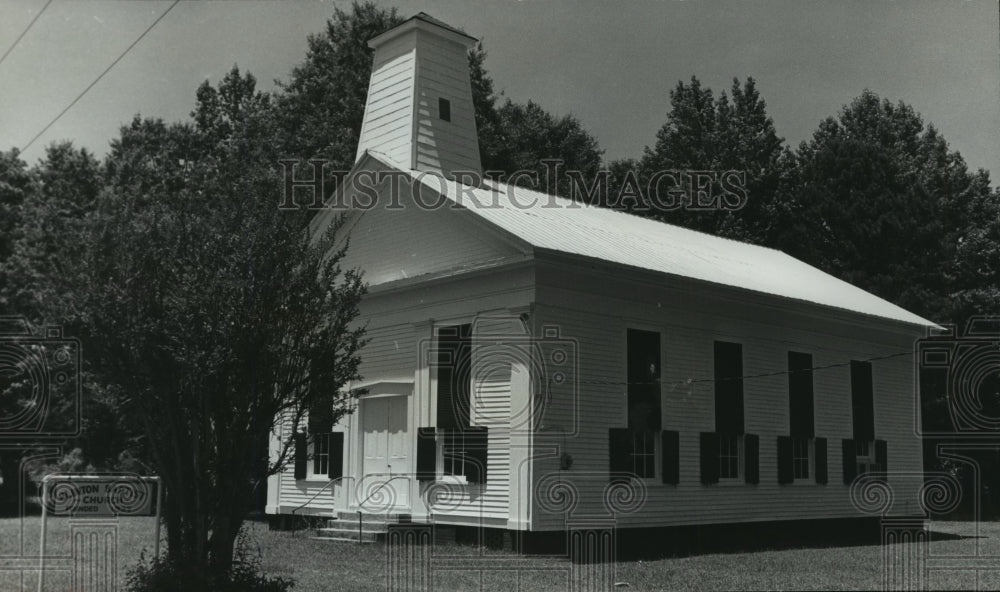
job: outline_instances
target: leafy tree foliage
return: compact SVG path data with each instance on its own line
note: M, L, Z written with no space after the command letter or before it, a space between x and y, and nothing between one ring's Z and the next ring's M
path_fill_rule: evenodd
M0 311L10 311L10 306L5 299L9 297L9 284L3 273L3 265L12 255L15 242L21 229L23 204L26 198L34 189L34 178L28 170L26 163L20 159L18 150L15 148L5 152L0 151Z
M1000 187L989 196L984 192L977 192L968 212L968 218L973 221L960 238L955 250L955 265L949 272L953 289L950 294L950 316L953 321L961 324L972 315L1000 312Z
M93 208L101 187L101 164L85 149L76 149L69 141L50 145L41 161L29 172L7 160L2 163L12 167L4 172L4 195L22 199L17 212L16 226L5 237L9 247L7 256L2 259L2 274L6 280L0 289L6 313L24 316L34 323L67 316L69 303L62 300L80 268L82 253L79 247L86 229L87 215Z
M354 165L372 66L372 52L366 43L369 39L402 22L395 8L384 9L370 2L353 2L349 11L336 7L322 34L309 35L306 60L292 70L289 82L281 84L283 91L277 98L281 142L285 158L326 159L328 172L350 169Z
M516 172L525 171L533 174L519 178L520 183L544 191L553 191L568 198L572 191L565 171L579 171L588 183L594 178L601 166L603 153L596 138L572 115L556 116L530 100L524 104L514 102L495 91L495 84L485 68L486 53L481 44L469 54L470 77L481 159L484 171L498 173L500 177L508 177ZM554 170L554 163L547 166L543 160L559 160L559 171ZM551 179L550 187L546 187L546 174Z
M996 277L997 264L979 260L991 252L987 242L997 226L988 216L996 211L996 199L985 171L969 172L960 154L949 149L945 140L933 126L927 126L911 106L882 99L867 90L835 117L824 120L809 142L804 142L795 154L799 184L788 204L798 222L782 245L793 254L837 276L926 317L942 321L952 319L957 311L954 295L970 301L989 293L990 287L981 283Z
M372 55L367 40L403 21L395 9L385 9L369 2L354 2L348 11L337 7L323 34L309 36L309 48L304 62L295 68L277 98L284 158L322 159L327 162L327 192L333 188L333 172L348 170L353 166L360 133L372 64ZM556 117L533 102L521 104L506 100L502 102L485 67L486 52L481 45L469 52L469 65L483 170L499 171L507 175L523 169L544 174L542 159L561 159L565 168L584 171L589 179L599 169L602 153L595 138L571 115ZM564 179L556 189L562 194L568 194L568 186ZM308 178L309 172L298 173Z
M289 441L307 407L326 404L337 416L347 411L347 399L339 393L346 382L356 378L364 330L354 324L364 287L358 272L339 268L344 249L334 245L336 225L317 241L311 241L300 219L277 208L281 179L274 139L279 122L270 96L257 90L254 78L233 69L216 88L206 83L199 88L192 124L167 125L157 120L134 120L114 145L108 164L109 187L101 199L92 241L92 259L86 284L80 286L82 325L96 374L120 393L122 418L142 427L153 466L166 484L165 512L171 561L221 573L230 570L235 538L260 484L287 463ZM276 418L288 418L281 457L274 463L263 459Z
M783 139L777 135L772 119L766 114L766 104L751 77L742 84L734 78L730 91L731 97L724 92L717 97L694 76L689 83L679 82L670 94L670 110L667 121L657 133L655 146L646 148L639 164L641 186L651 200L666 203L668 199L649 186L651 176L660 171L736 171L745 176L740 183L746 192L745 206L737 210L680 208L665 212L661 208L651 207L647 214L669 222L711 233L756 243L770 243L779 230L782 219L780 198L789 178L789 155ZM682 190L689 196L693 195L691 176L682 177ZM713 195L724 195L724 189L717 180L709 189Z
M866 90L837 116L825 119L810 139L792 153L777 134L752 77L741 85L735 79L729 93L716 96L694 77L689 83L680 82L671 93L671 110L665 125L657 132L657 140L638 163L640 186L644 190L651 174L661 170L745 170L748 202L743 209L728 212L675 210L665 213L656 209L636 212L688 227L781 249L849 282L932 319L961 323L972 314L997 310L997 275L1000 269L996 238L1000 229L997 193L991 190L986 171L970 172L959 154L951 150L941 134L905 103L894 104ZM621 161L614 176L620 184L627 174Z
M485 68L486 53L481 44L469 54L470 76L481 159L484 171L502 178L508 178L517 171L531 173L516 180L520 184L570 197L571 187L565 171L579 171L586 182L590 182L601 167L603 152L594 136L572 115L556 116L530 100L524 104L517 103L496 92L494 83ZM559 170L554 169L555 164L545 165L544 160L560 161Z
M521 183L545 192L558 194L567 198L570 194L570 182L564 171L579 171L587 181L592 180L600 168L603 151L596 140L573 115L557 117L530 100L525 104L516 103L508 99L499 109L496 116L499 133L486 138L487 142L483 147L486 161L490 162L494 170L509 174L519 171L532 172L532 177L522 176ZM559 161L558 170L555 162L546 165L546 160Z
M484 170L507 171L505 162L500 161L500 149L503 139L503 124L496 104L503 94L496 92L494 82L484 66L487 54L480 42L475 49L469 52L469 62L474 112L481 159Z
M92 154L66 141L48 145L43 156L31 170L16 162L14 152L2 161L6 168L0 174L6 204L20 202L12 212L11 229L4 237L8 246L0 264L0 314L24 317L31 325L28 329L39 335L46 325L62 326L69 335L75 331L71 320L77 313L74 291L86 263L86 242L90 221L102 184L102 167ZM52 459L58 469L90 466L92 461L85 459L81 447L86 449L86 456L105 466L115 463L119 454L127 447L127 437L114 416L113 406L103 391L82 368L75 368L84 385L82 402L71 384L51 384L43 429L64 432L80 427L83 436L60 441L70 450L63 459ZM0 415L9 418L37 403L34 380L26 373L8 367L0 380ZM22 475L17 454L10 450L4 453L3 466L6 495L16 496ZM88 411L82 415L82 425L77 426L77 411L81 405Z

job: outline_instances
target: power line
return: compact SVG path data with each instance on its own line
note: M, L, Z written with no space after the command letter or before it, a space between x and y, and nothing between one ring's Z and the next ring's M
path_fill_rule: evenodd
M21 153L25 151L42 135L53 125L86 94L122 59L181 1L175 0L147 29L146 29L96 78L65 108L27 143L21 150Z
M871 362L913 355L914 351L900 351L893 353L864 359L833 363L820 366L814 366L808 369L776 371L718 379L712 378L693 378L671 381L612 381L590 380L578 380L575 384L582 384L602 386L648 386L657 385L678 387L692 384L722 382L730 380L744 380L787 375L798 372L808 371L816 371L849 366L852 362Z
M0 59L0 65L2 65L3 61L7 58L14 48L31 28L52 2L54 0L48 0L48 1L30 22L27 26L9 47Z

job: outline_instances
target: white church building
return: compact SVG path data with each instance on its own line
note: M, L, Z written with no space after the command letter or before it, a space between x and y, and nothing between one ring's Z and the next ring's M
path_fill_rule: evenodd
M342 233L351 240L343 266L361 268L369 285L360 320L368 326L355 411L334 425L315 412L307 434L296 436L282 423L271 447L297 437L297 462L269 480L266 512L276 518L294 515L330 519L323 533L334 538L375 538L385 523L400 520L530 537L563 532L578 519L598 516L622 529L839 520L869 517L856 501L857 480L869 475L893 488L891 514L917 515L919 482L895 477L923 470L911 350L933 323L778 251L501 184L465 185L455 172L481 170L467 55L477 40L422 13L370 40L374 61L355 169L342 184L348 217ZM312 227L318 233L345 210L319 212ZM401 183L357 183L380 172Z

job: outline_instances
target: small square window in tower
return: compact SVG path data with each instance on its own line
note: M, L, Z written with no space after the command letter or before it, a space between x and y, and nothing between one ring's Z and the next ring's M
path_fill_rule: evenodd
M444 98L439 98L439 117L441 120L451 122L451 105L449 100Z

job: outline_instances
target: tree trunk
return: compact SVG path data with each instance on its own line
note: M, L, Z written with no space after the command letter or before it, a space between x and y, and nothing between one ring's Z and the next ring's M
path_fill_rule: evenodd
M233 527L227 518L217 517L226 522L225 526L220 524L214 528L210 541L210 568L216 573L222 574L231 572L233 565L235 542L239 532L239 526Z

